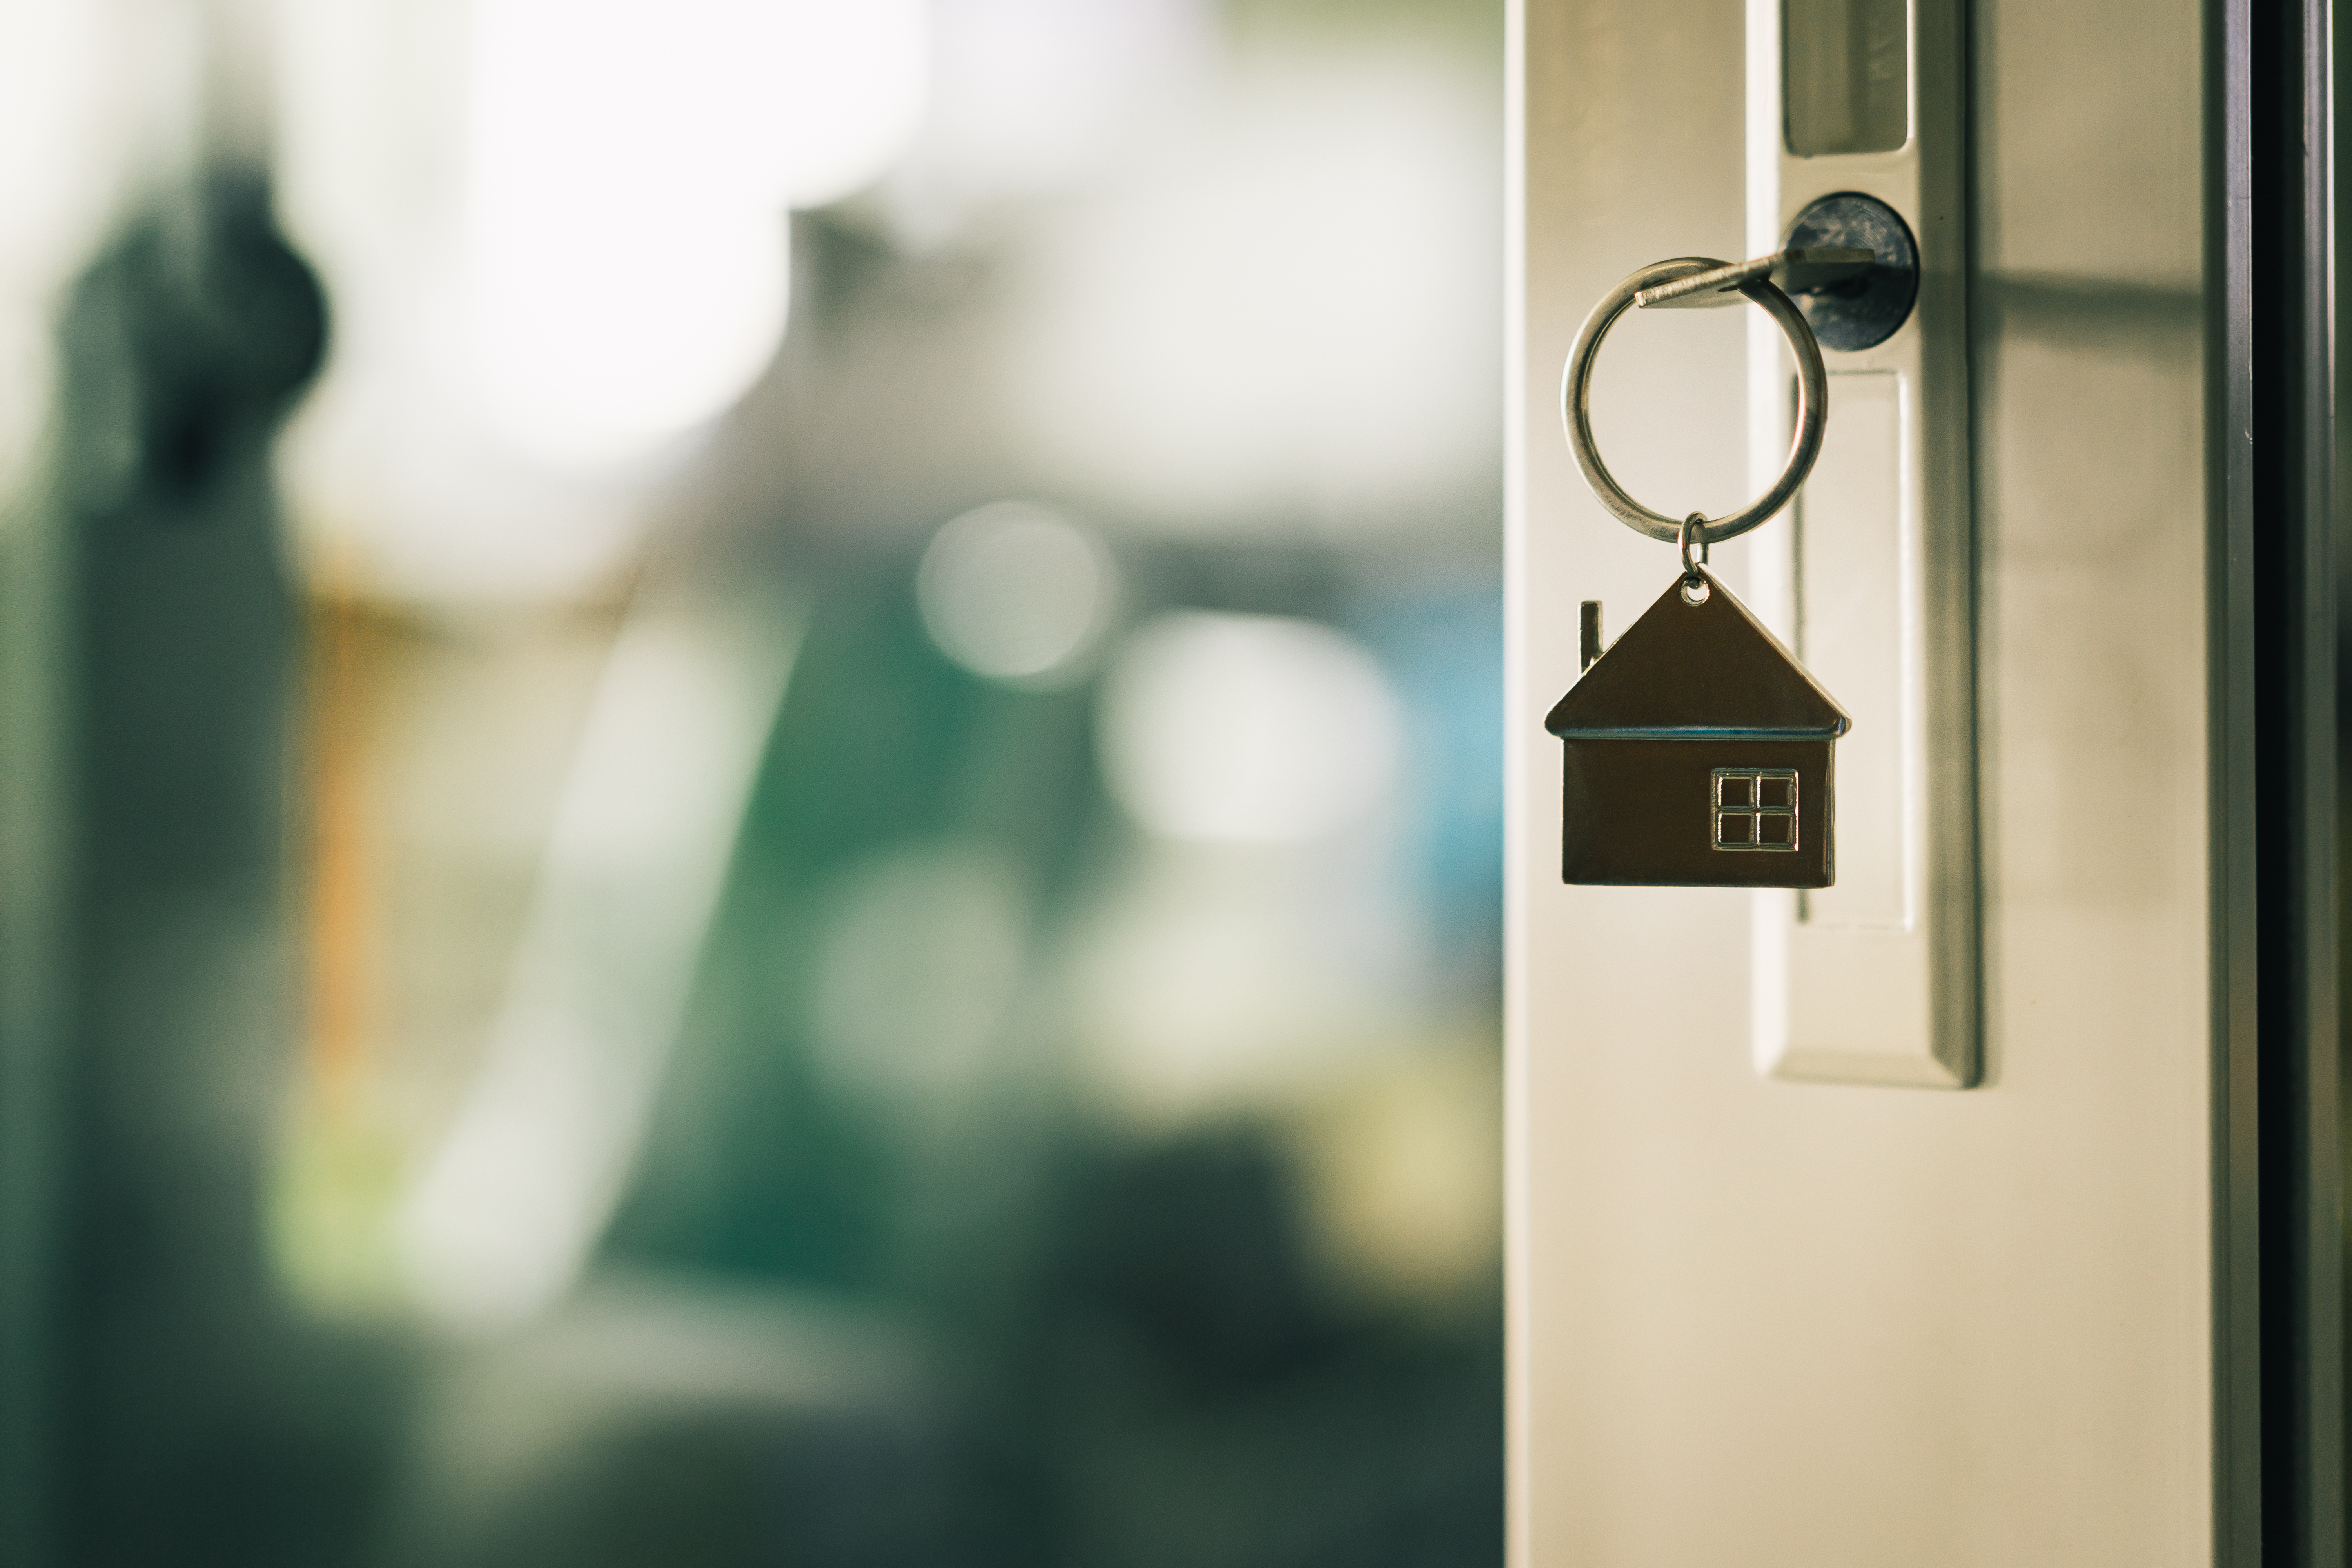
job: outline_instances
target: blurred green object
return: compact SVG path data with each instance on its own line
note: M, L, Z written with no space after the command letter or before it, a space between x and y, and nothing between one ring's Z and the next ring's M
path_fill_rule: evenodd
M30 1479L6 1495L12 1563L358 1562L352 1526L383 1483L397 1405L385 1354L324 1335L278 1305L257 1235L264 1182L293 1034L285 893L286 742L295 618L269 474L270 439L322 354L327 318L317 282L276 231L262 176L228 167L164 188L129 221L73 288L58 325L62 375L46 477L12 545L43 571L12 590L53 606L47 647L12 639L7 689L18 748L43 747L56 784L48 877L12 888L11 930L37 932L49 967L35 1006L23 967L9 972L8 1126L38 1125L43 1170L13 1172L7 1272L31 1281L5 1342L13 1454L31 1458Z

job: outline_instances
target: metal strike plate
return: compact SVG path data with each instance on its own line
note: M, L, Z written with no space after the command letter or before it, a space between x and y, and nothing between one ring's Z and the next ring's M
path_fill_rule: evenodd
M1787 515L1747 541L1748 602L1853 717L1838 754L1838 877L1832 889L1752 894L1752 1047L1758 1070L1776 1079L1967 1088L1979 1079L1979 991L1972 558L1966 321L1961 0L1748 0L1748 242L1766 258L1870 246L1874 264L1864 279L1798 298L1822 349L1830 417L1818 463ZM1750 473L1775 472L1790 445L1792 365L1777 330L1759 322L1748 335Z

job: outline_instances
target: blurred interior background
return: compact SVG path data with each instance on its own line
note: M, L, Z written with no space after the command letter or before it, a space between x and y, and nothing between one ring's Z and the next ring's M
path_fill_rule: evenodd
M1500 1562L1501 0L0 0L0 1563L60 1564L1439 1565Z

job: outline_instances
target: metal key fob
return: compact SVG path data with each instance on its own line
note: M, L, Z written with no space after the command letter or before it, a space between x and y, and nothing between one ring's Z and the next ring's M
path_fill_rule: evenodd
M1847 716L1760 622L1702 567L1677 580L1606 653L1599 656L1546 718L1546 729L1564 742L1562 876L1570 883L1823 888L1833 883L1834 742L1851 726ZM1596 651L1598 605L1587 605L1588 653Z
M1810 324L1774 279L1810 283L1867 260L1870 251L1790 251L1734 266L1696 258L1655 264L1627 277L1594 310L1579 332L1563 380L1563 422L1586 481L1611 512L1643 534L1680 544L1684 572L1612 647L1601 649L1598 604L1583 605L1581 677L1547 716L1546 729L1563 742L1562 879L1569 883L1822 889L1834 884L1834 744L1852 721L1788 649L1706 569L1707 543L1734 537L1776 515L1798 491L1818 455L1826 421L1827 376ZM1762 306L1787 333L1798 364L1799 406L1789 460L1774 484L1747 509L1717 520L1692 513L1679 521L1640 505L1611 476L1591 437L1589 402L1591 373L1601 339L1616 318L1632 306L1708 302L1728 296Z

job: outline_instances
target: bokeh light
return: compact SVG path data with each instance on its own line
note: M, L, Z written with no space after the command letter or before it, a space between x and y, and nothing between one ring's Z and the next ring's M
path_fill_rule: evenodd
M1172 837L1246 843L1278 843L1315 838L1351 826L1382 799L1392 780L1400 739L1396 700L1376 662L1363 647L1335 629L1292 618L1184 612L1162 616L1141 628L1120 655L1103 691L1101 729L1106 772L1114 794L1140 824Z
M1043 226L1029 241L1034 268L1003 366L1006 409L1023 447L1078 493L1186 531L1263 530L1271 517L1324 529L1375 531L1457 489L1495 460L1500 395L1480 347L1501 331L1486 240L1496 198L1482 161L1492 137L1477 91L1438 60L1407 51L1364 50L1352 56L1269 61L1225 84L1202 132L1171 146L1104 199Z
M785 208L833 200L878 176L919 125L929 64L924 8L913 0L676 0L655 10L622 0L480 0L470 109L469 298L479 396L492 424L530 453L566 466L622 464L728 406L768 362L784 323L788 290Z
M1056 513L1034 506L1006 501L979 509L953 520L936 535L917 569L917 592L925 626L940 648L966 668L992 679L1034 682L1071 676L1108 623L1116 604L1116 570L1098 537Z

